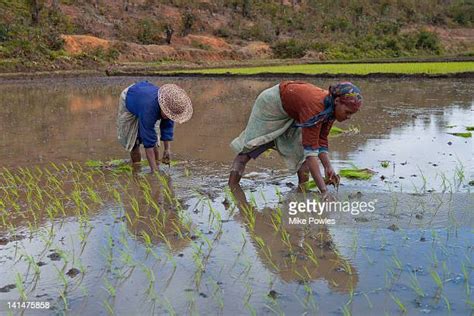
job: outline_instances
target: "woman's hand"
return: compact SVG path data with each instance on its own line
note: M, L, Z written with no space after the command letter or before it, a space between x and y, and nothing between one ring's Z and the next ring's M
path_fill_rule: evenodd
M332 167L333 166L327 166L329 167L325 168L325 178L329 180L334 179L332 178L336 178L337 174L336 173Z

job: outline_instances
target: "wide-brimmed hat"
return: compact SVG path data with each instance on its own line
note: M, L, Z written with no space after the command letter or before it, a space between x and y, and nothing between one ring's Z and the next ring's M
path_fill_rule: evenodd
M178 86L174 84L165 84L160 87L158 95L158 100L161 111L170 119L178 123L183 123L187 121L191 118L193 113L193 109L191 101L189 97L183 89Z

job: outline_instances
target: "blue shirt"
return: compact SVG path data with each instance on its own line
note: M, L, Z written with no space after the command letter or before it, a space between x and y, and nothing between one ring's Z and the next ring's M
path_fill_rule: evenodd
M150 148L155 146L158 140L155 128L156 121L160 119L160 134L162 141L173 141L174 123L172 120L162 118L158 99L159 87L156 86L146 81L142 81L134 84L128 89L126 97L126 108L137 117L139 122L138 133L138 138L145 148Z

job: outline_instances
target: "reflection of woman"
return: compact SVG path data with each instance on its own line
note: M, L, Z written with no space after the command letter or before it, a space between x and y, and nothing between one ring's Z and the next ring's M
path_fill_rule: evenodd
M300 185L307 181L309 171L320 191L324 194L327 190L319 169L317 158L319 158L324 166L326 178L335 181L337 177L328 157L328 135L334 120L343 121L349 119L360 107L362 103L362 98L359 88L349 82L344 82L329 87L329 91L321 89L309 83L298 81L285 81L264 91L258 97L255 102L246 128L237 138L232 141L231 146L238 155L235 157L229 179L229 185L233 186L239 183L247 163L251 158L255 159L267 149L274 148L279 152L286 162L290 172L297 172Z
M170 159L170 146L169 142L173 140L174 122L182 123L187 121L191 118L193 111L191 102L185 91L176 85L172 84L168 84L158 87L146 81L142 81L134 84L123 90L120 97L117 124L118 139L120 143L126 150L130 152L132 163L139 163L141 159L140 149L139 145L143 144L148 162L152 172L157 171L159 156L158 152L159 140L156 129L160 129L160 137L164 144L164 151L162 159L163 163L169 163ZM155 126L159 122L159 126Z
M187 235L186 226L183 222L183 218L179 216L174 195L171 184L171 177L159 174L162 181L158 182L153 178L148 183L147 179L138 177L131 182L129 188L128 200L125 201L126 207L125 206L126 217L126 221L129 231L140 239L145 241L149 237L152 242L157 243L164 242L175 252L180 251L188 246L190 239L182 237Z
M308 280L325 279L333 290L347 292L355 288L358 282L358 274L354 267L345 259L338 254L329 232L326 226L320 226L310 230L295 226L287 227L286 231L289 237L288 242L283 242L281 238L281 229L276 231L272 222L272 214L276 214L274 209L266 208L261 211L255 211L247 202L245 195L240 186L236 186L233 191L240 211L238 219L246 221L251 211L255 215L254 228L251 234L252 238L259 238L264 241L264 247L256 243L257 252L263 263L271 270L277 273L282 280L289 282L300 280Z

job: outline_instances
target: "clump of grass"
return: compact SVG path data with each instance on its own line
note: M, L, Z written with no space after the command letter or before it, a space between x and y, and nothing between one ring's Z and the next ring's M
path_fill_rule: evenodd
M339 135L345 132L346 131L338 127L334 126L333 126L330 131L329 135L333 136L335 135Z
M95 169L101 169L110 170L115 173L127 173L132 172L132 168L128 161L123 159L117 159L115 160L111 160L107 162L103 162L98 160L89 160L84 164L88 167Z
M339 173L341 177L352 179L367 180L371 179L375 172L369 169L365 168L363 169L341 169Z
M467 126L466 129L468 131L474 131L474 126Z
M386 160L382 161L381 162L381 166L384 168L388 168L390 164L390 162Z
M329 134L331 136L337 136L348 133L355 134L359 133L359 128L354 126L351 126L347 129L343 129L336 126L332 126L332 127Z
M455 132L453 133L447 133L454 136L456 136L466 138L470 138L472 137L472 133L470 132Z

